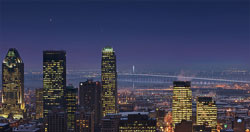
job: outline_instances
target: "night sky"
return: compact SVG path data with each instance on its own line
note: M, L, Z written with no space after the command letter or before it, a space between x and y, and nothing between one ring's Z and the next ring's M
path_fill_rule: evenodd
M68 0L57 1L49 0L1 0L0 10L1 14L0 21L0 59L3 60L9 48L17 48L25 64L25 69L42 69L42 50L67 50L67 66L70 68L85 68L87 69L100 68L101 56L101 49L108 45L113 46L117 54L118 68L123 69L132 68L132 64L141 69L164 69L172 67L224 65L250 65L250 17L250 9L249 0L202 0L185 2L180 0L173 2L172 0L160 1L124 1L117 2L113 1L92 1L84 2Z

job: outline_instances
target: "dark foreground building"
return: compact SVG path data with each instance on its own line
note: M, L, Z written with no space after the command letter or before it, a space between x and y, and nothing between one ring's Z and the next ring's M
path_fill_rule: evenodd
M119 132L138 131L149 132L156 132L156 120L152 118L149 118L149 116L145 114L146 115L142 114L138 113L139 114L128 114L128 116L127 117L123 117L120 119L119 126Z
M93 119L95 123L95 128L98 127L99 124L101 119L101 87L101 83L97 81L95 82L92 80L88 80L85 82L80 82L79 87L79 101L80 107L84 108L84 111L89 113L93 113L94 119Z
M59 108L53 108L51 111L50 109L46 118L46 122L48 125L48 127L44 129L49 132L67 132L67 115L63 108L57 107Z
M182 120L181 122L176 124L174 131L177 132L192 132L193 130L193 122L191 121Z
M44 118L43 117L43 89L41 88L37 89L36 89L35 93L36 91L36 119Z
M65 97L66 105L67 121L67 126L68 132L75 132L75 127L76 117L75 113L76 115L77 105L77 99L78 89L73 87L74 86L69 86L66 88Z

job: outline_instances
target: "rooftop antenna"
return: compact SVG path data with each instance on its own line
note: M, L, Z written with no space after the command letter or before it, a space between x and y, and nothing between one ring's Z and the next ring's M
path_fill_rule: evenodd
M133 75L135 72L135 66L133 65L132 69L133 73L132 71Z
M135 72L135 66L133 64L132 69L132 74L136 73ZM133 91L135 88L134 81L134 77L133 80Z

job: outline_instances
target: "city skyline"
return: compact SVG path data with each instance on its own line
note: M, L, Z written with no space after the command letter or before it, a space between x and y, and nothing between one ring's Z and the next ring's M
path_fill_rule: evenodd
M2 67L0 67L1 90L0 109L0 132L137 132L250 132L250 11L250 0L0 0L0 59L2 59Z
M1 15L0 53L1 59L9 48L17 48L22 55L27 69L42 69L42 51L52 49L59 50L63 49L67 51L68 64L68 68L87 69L93 68L98 70L101 62L100 57L100 52L103 47L110 45L118 52L118 69L128 69L135 65L138 69L155 70L164 70L180 68L189 68L193 69L198 68L210 68L213 66L242 66L249 67L249 59L250 55L249 42L249 15L248 8L249 1L242 0L238 1L234 0L217 2L213 1L209 2L208 1L200 2L195 1L185 2L181 1L177 2L164 2L160 1L152 2L76 2L70 2L66 0L64 2L51 2L45 1L40 4L33 1L27 0L25 4L21 2L11 2L3 1L1 5L3 11ZM84 62L77 60L84 59ZM144 57L148 58L146 61Z

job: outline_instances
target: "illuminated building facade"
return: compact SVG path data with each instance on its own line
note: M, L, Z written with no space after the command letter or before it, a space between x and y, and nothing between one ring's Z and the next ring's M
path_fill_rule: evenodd
M212 97L199 97L197 98L196 117L197 118L196 123L198 125L202 125L206 124L211 127L212 127L215 132L217 125L217 108L215 102L216 101L213 101Z
M191 120L192 112L192 92L190 88L191 86L191 82L187 81L174 81L173 86L173 92L172 109L172 120L173 126L174 128L176 123L181 123L182 120L187 120L187 121Z
M83 108L80 108L76 113L76 132L94 132L95 130L93 117L94 115L92 111L92 113L90 112L85 112Z
M44 118L46 118L48 114L49 110L51 110L55 107L62 106L60 107L65 107L65 98L64 98L66 86L66 52L64 51L44 51L43 54L43 104L44 110L43 108L44 113L43 114ZM45 125L45 132L47 131L48 124L46 122Z
M89 112L94 113L94 119L95 125L96 127L99 123L101 119L101 108L100 110L101 104L101 83L97 81L95 82L92 80L88 80L85 82L80 82L79 87L79 101L80 107L83 107L85 111L85 112Z
M43 89L41 88L37 89L36 90L36 119L44 118L43 117Z
M156 120L152 118L149 118L148 115L140 114L140 113L138 114L128 114L128 116L124 118L124 117L121 118L119 124L119 132L138 132L136 131L145 132L156 132Z
M65 95L66 103L67 120L67 126L68 132L74 132L75 130L75 119L76 119L75 115L77 108L77 89L72 86L68 86L66 89Z
M24 117L25 108L24 95L24 64L17 50L13 48L10 48L2 64L2 103L3 111L2 116L6 118L9 116L19 119Z
M106 116L109 113L116 113L118 112L117 97L117 80L116 61L116 56L114 51L113 48L109 47L105 47L104 49L103 47L102 54L101 71L102 89L102 117Z

